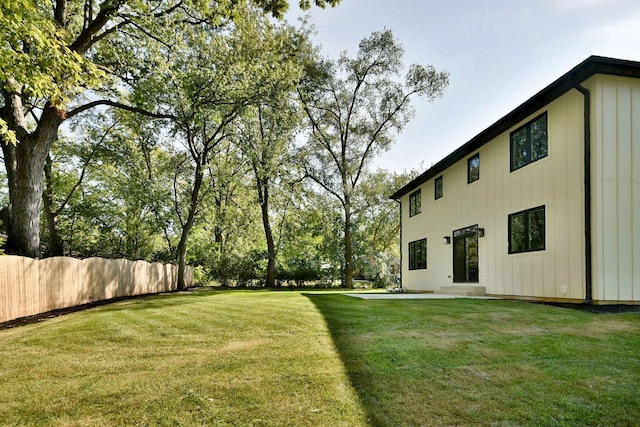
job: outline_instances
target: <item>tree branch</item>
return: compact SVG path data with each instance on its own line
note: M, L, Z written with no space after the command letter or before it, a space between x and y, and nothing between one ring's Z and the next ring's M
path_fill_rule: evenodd
M342 195L341 195L330 187L316 176L310 173L306 172L305 176L313 181L317 184L321 186L324 190L335 196L341 203L344 207L346 203L345 202Z
M92 108L102 105L110 106L154 118L163 119L169 119L176 120L178 116L166 113L156 113L137 107L132 106L109 100L96 100L78 107L66 113L66 117L70 118L82 113Z
M78 36L74 42L69 46L71 50L81 54L85 54L95 42L95 36L109 21L117 12L124 0L104 0L100 7L100 10L98 14Z

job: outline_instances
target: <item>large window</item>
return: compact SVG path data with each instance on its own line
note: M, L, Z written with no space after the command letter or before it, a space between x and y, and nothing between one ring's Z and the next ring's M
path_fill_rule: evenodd
M511 171L514 171L547 156L548 152L547 115L545 111L545 113L511 133L510 138L510 153Z
M409 242L409 270L423 269L427 269L427 238L416 241Z
M478 153L468 159L467 178L467 183L471 183L478 180L480 177L480 158Z
M509 254L545 250L545 207L541 206L535 208L508 215L509 236Z
M409 199L409 215L410 217L415 215L421 213L421 190L418 190L410 194Z
M441 175L440 177L436 178L434 182L434 197L436 200L442 197L443 195L443 178Z

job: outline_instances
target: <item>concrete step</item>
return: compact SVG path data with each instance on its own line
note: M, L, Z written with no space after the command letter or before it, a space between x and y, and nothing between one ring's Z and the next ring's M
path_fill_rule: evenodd
M435 291L435 294L451 295L470 296L486 296L486 287L477 285L451 285L449 286L441 286L439 290Z

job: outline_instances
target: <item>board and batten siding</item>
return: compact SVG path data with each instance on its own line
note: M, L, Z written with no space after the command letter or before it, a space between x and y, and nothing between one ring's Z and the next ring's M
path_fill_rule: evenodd
M434 178L421 185L422 213L409 218L409 193L402 197L402 231L403 287L411 291L436 291L442 286L453 285L453 244L444 244L443 236L452 236L454 230L475 225L485 230L485 236L478 239L479 263L479 284L486 287L487 294L531 297L581 299L585 297L584 214L583 171L583 97L577 90L571 90L469 155L443 171L443 197L434 201ZM510 132L546 111L548 123L548 156L513 172L510 171ZM546 221L546 248L542 251L508 255L508 214L545 205ZM408 266L408 242L427 238L427 269L409 271ZM467 159L476 153L480 154L480 179L467 185Z
M584 84L592 93L592 174L593 286L593 299L597 301L640 301L640 83L638 79L597 75Z

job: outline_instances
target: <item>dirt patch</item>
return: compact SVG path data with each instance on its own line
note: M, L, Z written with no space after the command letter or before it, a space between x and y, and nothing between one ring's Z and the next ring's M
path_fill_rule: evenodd
M625 313L630 312L640 312L640 305L622 304L586 304L564 303L556 303L548 302L546 303L540 303L547 305L564 308L599 314Z

